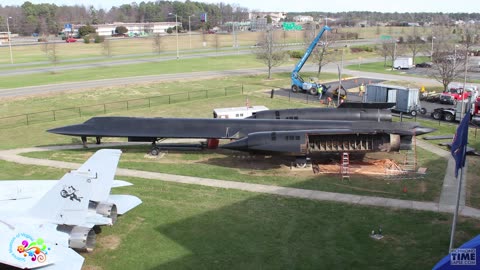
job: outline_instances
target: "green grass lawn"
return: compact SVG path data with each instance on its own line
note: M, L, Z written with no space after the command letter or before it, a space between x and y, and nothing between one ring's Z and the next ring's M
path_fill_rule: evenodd
M254 59L254 56L248 55L241 55L237 56L227 56L209 57L198 59L186 59L166 61L165 62L124 65L73 70L33 74L28 74L28 80L25 80L25 75L21 75L2 77L0 84L0 88L12 88L57 83L77 81L87 81L91 80L119 78L135 76L166 74L218 70L224 70L248 68L263 67L264 65Z
M124 153L119 166L124 168L181 175L260 184L344 193L423 201L438 201L445 171L446 161L422 149L417 150L419 166L428 168L428 173L422 180L386 180L380 177L361 175L352 175L349 182L341 181L341 177L336 174L326 174L314 175L310 169L302 170L290 170L289 165L295 159L287 157L280 157L264 158L264 156L248 157L248 154L231 151L214 150L192 151L169 151L162 159L153 159L144 157L151 146L126 146L121 148ZM25 153L24 156L46 159L50 159L80 163L87 157L94 153L98 149L83 149L79 150L73 150ZM393 159L400 163L405 156L401 154L377 155L367 155L366 160L389 158ZM405 186L409 192L402 192ZM353 167L356 161L352 161Z
M467 156L468 167L467 174L467 189L466 204L476 208L480 208L480 178L478 177L478 173L480 170L480 158L473 156ZM417 122L419 122L424 126L435 128L438 130L425 136L444 135L455 134L458 124L431 120L417 119ZM470 127L469 132L468 145L476 149L480 149L480 131L479 131L472 127ZM441 140L425 141L431 144L438 146L439 143L446 142L452 142L448 139L446 140ZM407 121L414 121L414 119L404 119ZM443 146L444 150L449 150L447 147Z
M233 77L214 80L207 80L178 83L145 85L126 88L99 89L92 91L56 95L7 101L2 107L4 114L16 110L20 113L22 108L30 110L39 110L43 108L75 107L90 104L92 105L109 98L113 102L135 97L139 98L159 94L169 94L176 91L185 92L192 90L209 88L219 84L224 85L236 85L241 82L245 84L244 89L244 95L238 94L208 99L184 101L173 104L164 104L147 108L139 108L131 110L120 109L108 114L110 115L149 116L176 117L205 117L210 118L213 108L244 106L247 96L251 105L264 105L272 109L281 108L305 107L314 105L294 102L279 98L271 99L265 93L270 89L269 85L289 85L289 73L275 74L272 80L265 80L263 76L251 76ZM421 181L391 181L387 184L382 180L365 177L354 177L351 184L339 183L337 177L323 177L320 181L311 176L284 175L283 171L277 171L274 166L271 172L265 169L260 173L255 173L251 170L243 170L231 164L226 165L225 161L229 160L229 155L219 154L207 162L202 162L202 158L194 154L188 156L197 160L186 169L179 169L172 157L167 157L171 162L159 165L156 161L152 162L145 161L143 155L148 150L148 146L125 153L125 160L131 160L122 164L123 167L187 175L274 185L291 186L302 188L399 198L433 201L438 199L441 183L439 179L443 179L443 166L433 166L445 162L437 157L421 153L422 165L430 169L426 179ZM5 138L4 143L0 143L0 149L43 145L79 143L79 138L55 135L46 133L47 129L65 125L84 122L90 116L82 116L69 119L46 122L6 129L0 129L0 135ZM401 192L406 184L410 192L406 193ZM280 162L288 165L291 160L287 159ZM31 153L35 156L48 155L43 153ZM45 119L50 119L52 115L48 114ZM335 77L334 73L326 76ZM38 121L42 120L41 114ZM394 158L403 159L399 156Z
M192 185L188 185L141 179L124 179L131 182L134 186L114 189L112 193L136 195L143 200L143 204L118 219L113 227L102 227L102 232L97 235L96 249L91 253L82 254L86 259L84 266L88 269L273 269L288 269L292 268L313 269L404 269L407 263L415 262L415 269L429 269L447 253L451 215L437 213L358 206L338 203L314 201ZM43 167L21 165L0 161L4 171L0 172L0 179L20 178L25 179L55 179L64 174L65 170L47 169ZM457 226L457 244L466 241L478 233L476 220L461 217ZM369 238L370 232L381 227L385 237L379 241Z
M52 117L51 110L60 110L66 108L74 108L82 106L89 106L100 105L108 103L166 95L179 94L175 97L188 100L188 93L192 93L191 98L206 96L204 90L209 91L209 96L225 95L225 89L227 89L227 94L241 93L243 84L243 94L248 94L263 89L267 89L283 87L290 88L290 73L274 73L271 80L266 79L266 74L258 75L224 77L212 79L197 79L193 78L185 81L177 81L136 85L121 87L104 87L86 91L80 91L66 92L29 97L24 97L12 99L5 99L0 102L0 117L5 117L15 115L48 111L47 117ZM322 73L322 81L333 80L337 78L337 74L327 73ZM304 76L312 76L315 74L306 72ZM160 102L160 99L152 99L152 105L156 101ZM236 106L244 105L244 101L243 103Z
M313 104L304 104L296 102L290 102L284 99L271 99L265 94L256 94L245 91L245 95L238 94L215 98L186 101L185 99L170 105L162 103L155 106L131 110L120 109L107 115L122 115L139 116L158 117L162 116L183 117L199 117L212 118L212 113L214 108L245 106L246 99L248 98L251 105L264 105L270 108L291 108L311 106ZM41 114L37 114L39 119L36 124L26 125L21 124L3 125L4 128L0 128L0 136L2 136L2 140L0 140L0 149L8 149L33 146L56 144L69 144L73 142L78 142L78 138L55 135L45 132L48 129L60 126L78 123L86 121L93 115L89 115L64 119L58 119L55 121L51 121L51 114L45 115ZM85 99L89 99L89 94L85 93ZM45 122L43 122L41 117L45 117ZM94 97L96 93L89 93ZM97 114L103 114L103 110ZM69 102L65 99L65 103Z

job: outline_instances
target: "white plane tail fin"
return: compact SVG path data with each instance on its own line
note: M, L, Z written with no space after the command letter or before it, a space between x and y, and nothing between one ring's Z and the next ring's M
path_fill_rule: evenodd
M103 149L98 151L77 170L65 174L56 185L45 194L28 212L28 216L50 221L57 224L81 225L85 222L88 211L89 201L98 199L94 196L106 196L102 200L107 200L113 182L114 176L121 152L120 150Z
M121 154L121 150L113 149L101 149L89 158L77 171L83 173L96 173L98 180L95 182L99 182L95 186L90 200L95 201L103 201L107 200L109 194L112 187L114 183L114 178L115 174Z

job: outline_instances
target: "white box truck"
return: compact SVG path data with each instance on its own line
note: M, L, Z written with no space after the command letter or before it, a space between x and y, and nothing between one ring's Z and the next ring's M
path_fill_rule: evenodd
M410 57L399 57L394 61L393 68L398 69L409 69L415 66L413 64L413 59Z

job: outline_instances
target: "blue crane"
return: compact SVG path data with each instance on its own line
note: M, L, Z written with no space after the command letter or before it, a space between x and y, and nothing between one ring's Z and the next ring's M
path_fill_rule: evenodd
M298 92L299 90L308 91L313 95L317 94L318 88L320 85L316 83L312 83L306 82L303 79L299 74L300 71L311 54L313 50L326 30L331 32L331 28L325 25L315 38L307 49L305 53L295 67L291 74L292 85L291 88L293 92Z

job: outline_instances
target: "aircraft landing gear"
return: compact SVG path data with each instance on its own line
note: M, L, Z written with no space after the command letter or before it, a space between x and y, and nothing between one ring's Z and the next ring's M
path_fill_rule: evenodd
M83 146L83 148L88 148L87 145L87 137L86 136L82 136L81 138Z
M152 147L149 153L152 156L158 156L160 152L160 148L156 145L156 141L153 141L152 143Z
M99 145L101 144L101 137L96 137L96 144Z
M295 164L296 168L306 168L311 162L310 158L305 156L299 156L301 157L296 157L296 159Z

